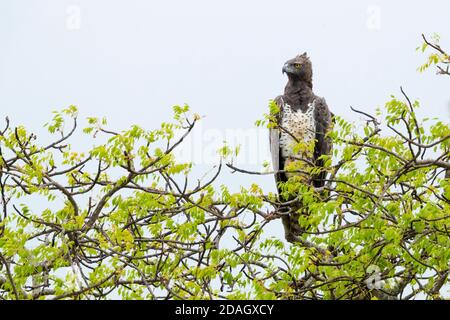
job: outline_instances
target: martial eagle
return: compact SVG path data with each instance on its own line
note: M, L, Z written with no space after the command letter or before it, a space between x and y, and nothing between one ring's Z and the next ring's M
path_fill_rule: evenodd
M285 182L294 175L302 175L299 173L288 173L287 166L294 161L302 161L307 165L322 167L324 162L319 156L330 154L332 145L331 141L326 135L332 124L332 115L324 99L315 95L312 90L312 64L306 52L286 62L281 70L288 75L288 81L283 95L277 97L275 101L280 111L276 115L276 123L270 130L270 146L275 177L280 194L279 182ZM298 222L299 215L303 212L298 206L294 206L290 212L282 217L286 240L294 243L302 231ZM323 169L319 174L302 178L315 187L324 187L326 173ZM311 145L310 152L300 151L296 153L294 146L300 143L306 145Z

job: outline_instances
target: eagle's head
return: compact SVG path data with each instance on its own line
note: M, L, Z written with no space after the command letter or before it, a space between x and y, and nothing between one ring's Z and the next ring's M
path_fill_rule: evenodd
M312 65L310 60L306 52L300 55L299 55L294 58L289 60L285 63L283 67L282 72L287 74L290 80L300 80L305 81L312 84Z

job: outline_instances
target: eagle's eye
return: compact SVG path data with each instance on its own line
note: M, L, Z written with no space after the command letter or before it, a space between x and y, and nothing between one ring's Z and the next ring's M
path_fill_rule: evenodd
M299 63L295 64L294 65L296 69L300 69L301 68L301 64L297 64Z

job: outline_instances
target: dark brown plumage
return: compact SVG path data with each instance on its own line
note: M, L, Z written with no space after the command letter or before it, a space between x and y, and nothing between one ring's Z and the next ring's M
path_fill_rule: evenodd
M286 170L286 165L293 161L302 161L298 158L306 159L308 164L323 167L323 162L319 157L325 154L330 154L332 146L331 141L326 135L332 124L332 115L324 99L315 95L312 90L312 64L306 53L304 53L286 62L283 67L283 73L287 73L288 79L284 94L274 99L281 111L277 115L277 125L270 130L270 143L273 165L275 172L275 178L278 186L280 182L285 182L294 175L300 175L296 173L288 174L280 171ZM285 236L288 241L295 242L296 238L302 231L298 223L299 214L307 214L297 205L290 205L290 214L283 217L283 223L285 230ZM293 147L299 140L307 144L314 143L314 151L310 153L294 154ZM325 184L326 171L321 171L319 175L303 178L315 187L321 187ZM292 195L290 199L284 200L292 200L296 195Z

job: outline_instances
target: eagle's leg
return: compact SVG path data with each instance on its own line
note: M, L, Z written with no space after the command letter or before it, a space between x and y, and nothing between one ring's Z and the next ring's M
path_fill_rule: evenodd
M282 216L282 221L285 233L285 238L287 242L294 243L295 241L295 237L291 230L290 226L291 224L290 220L291 220L289 215L285 215L287 216Z
M299 213L295 211L293 211L287 215L282 216L282 221L285 232L285 238L287 242L293 243L298 242L298 237L303 233L303 229L300 226L298 222L299 217Z
M284 209L289 212L282 217L282 222L284 227L285 233L285 238L287 242L294 243L299 242L299 237L303 234L304 230L299 223L300 214L309 214L304 210L302 210L302 206L299 200L298 195L291 195L286 201L290 203ZM311 178L304 174L296 174L287 172L285 176L289 179L293 179L292 182L300 183L308 185L312 183ZM289 165L293 164L297 167L296 169L300 170L304 169L305 165L303 162L292 158L285 159L285 165L284 170L288 171ZM308 159L308 154L304 153L303 156L304 159ZM293 203L292 202L293 200L297 200Z

